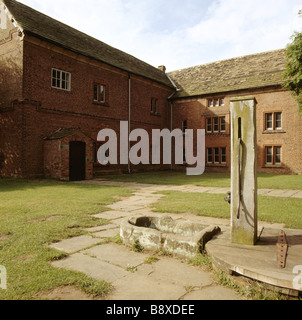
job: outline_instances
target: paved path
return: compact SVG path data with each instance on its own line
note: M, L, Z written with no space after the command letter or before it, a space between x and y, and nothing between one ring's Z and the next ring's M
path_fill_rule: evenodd
M96 215L97 218L110 220L110 224L105 226L87 229L88 235L65 240L51 245L51 247L69 254L68 258L51 263L54 266L79 271L84 273L96 279L110 281L116 290L106 300L192 300L236 300L243 299L232 290L221 286L215 283L212 273L190 265L182 260L165 256L157 257L158 261L149 264L144 261L153 254L150 252L136 253L124 246L110 243L100 245L99 243L106 238L118 235L120 221L126 217L144 214L153 214L149 206L163 196L151 193L158 189L151 186L136 189L133 196L108 206L113 210ZM171 215L178 219L190 218L183 215Z
M54 266L79 271L84 273L96 279L110 281L116 290L106 299L111 300L217 300L239 300L243 298L230 289L218 285L213 279L213 274L199 267L194 267L179 259L163 256L157 257L159 261L155 261L151 264L146 263L146 259L151 256L152 252L136 253L124 246L112 243L100 244L104 239L118 235L120 222L127 217L138 215L155 215L151 209L152 203L157 202L163 195L154 193L163 190L170 190L186 192L197 192L226 194L229 188L208 188L192 186L174 186L152 185L132 183L121 183L108 181L94 180L81 183L91 183L109 186L117 185L134 188L134 192L132 196L108 206L111 210L94 216L98 218L110 220L109 225L87 229L87 235L65 240L51 245L51 247L69 254L66 259L51 263ZM207 217L201 217L191 214L168 214L175 220L181 219L200 222L204 224L214 224L227 229L230 223L229 219L219 219ZM300 197L300 193L277 190L260 190L260 193L270 196L275 196ZM283 224L272 224L260 223L261 227L267 225L271 228L282 228Z
M93 180L90 180L78 182L76 183L91 184L98 184L108 186L119 186L133 188L147 189L157 191L167 190L185 192L213 193L214 194L226 194L230 191L230 187L206 187L191 185L164 185L146 184L131 182L125 182L111 181L104 179L97 179ZM265 196L277 197L292 198L302 198L302 190L278 189L258 189L258 195Z

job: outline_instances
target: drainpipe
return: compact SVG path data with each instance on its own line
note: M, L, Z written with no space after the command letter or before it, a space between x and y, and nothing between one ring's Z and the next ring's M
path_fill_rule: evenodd
M130 156L130 140L131 124L131 77L129 73L128 75L128 173L131 174Z

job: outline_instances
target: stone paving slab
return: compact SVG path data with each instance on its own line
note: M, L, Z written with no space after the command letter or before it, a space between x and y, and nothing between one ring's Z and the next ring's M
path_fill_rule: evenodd
M154 281L154 279L148 277L142 276L133 273L125 277L119 279L113 282L113 286L115 287L114 293L105 299L114 301L121 300L151 300L178 300L187 293L186 289L180 286L164 282Z
M82 253L76 253L63 260L57 261L51 263L54 267L63 268L70 270L81 272L95 279L100 280L111 282L116 281L114 280L120 279L130 274L124 269L114 265L98 259L89 256Z
M128 214L126 212L117 210L111 210L113 211L108 211L104 212L94 215L93 216L97 218L102 219L110 220L117 219L123 217L124 217Z
M93 237L101 238L105 239L106 238L111 238L117 236L120 232L120 228L117 228L113 229L105 230L101 231L92 233Z
M94 232L98 232L106 230L115 229L117 228L117 225L115 224L108 224L106 225L100 226L89 228L84 229L85 231L93 233Z
M302 191L298 191L295 195L292 196L292 198L302 198Z
M144 254L139 254L132 251L126 247L118 245L112 243L96 246L87 250L83 251L83 254L88 254L86 255L92 256L97 259L103 261L119 266L125 269L128 267L136 267L144 263L145 260L148 256Z
M286 198L295 197L295 195L299 192L296 190L280 190L276 189L274 190L270 190L266 195L266 196L275 197L282 197Z
M63 240L57 243L54 243L48 246L50 247L57 250L65 252L70 254L89 247L95 245L100 242L100 239L92 238L94 237L84 235L84 236L75 237L70 239Z
M158 282L166 282L170 283L184 287L203 287L211 285L213 281L209 273L205 272L200 269L175 259L169 258L164 258L153 264L151 266L147 265L143 265L138 268L138 271L141 275L144 271L144 268L149 277Z

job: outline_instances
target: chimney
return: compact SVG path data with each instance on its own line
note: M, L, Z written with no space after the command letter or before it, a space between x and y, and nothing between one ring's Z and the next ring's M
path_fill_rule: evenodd
M165 73L166 71L166 67L162 65L158 67L158 69Z

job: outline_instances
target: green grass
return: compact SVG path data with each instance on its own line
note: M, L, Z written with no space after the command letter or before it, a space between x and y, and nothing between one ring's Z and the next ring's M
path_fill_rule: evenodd
M166 213L185 213L189 212L197 215L230 219L230 205L224 201L224 195L218 194L186 193L171 191L164 191L160 193L167 195L153 205L153 207L155 212ZM258 219L262 221L278 223L284 223L286 228L298 229L302 229L302 199L296 199L292 198L288 199L271 197L259 196L258 199Z
M89 294L101 296L108 294L112 287L108 282L94 280L81 273L54 268L49 264L52 261L64 258L65 254L50 248L46 245L68 238L81 235L86 232L82 229L107 224L107 221L98 219L91 215L106 211L106 206L116 201L117 196L129 196L130 192L125 189L116 187L106 187L91 185L81 185L49 181L0 180L0 264L7 268L7 290L0 290L0 300L20 300L37 299L40 291L50 290L60 286L73 285Z
M231 182L229 173L205 173L200 176L188 176L184 173L171 171L155 171L157 172L136 173L129 175L122 175L109 177L107 178L113 181L130 182L134 182L152 184L182 185L188 185L188 184L207 187L230 187ZM258 174L258 187L262 189L285 189L302 190L302 176L294 175L280 175Z

